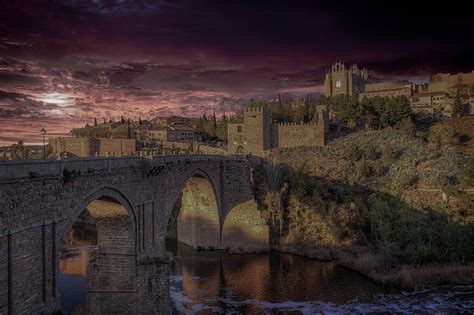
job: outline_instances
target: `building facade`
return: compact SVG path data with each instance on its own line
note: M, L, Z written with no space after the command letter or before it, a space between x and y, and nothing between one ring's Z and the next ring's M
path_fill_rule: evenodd
M389 82L385 82L369 83L364 85L362 91L359 95L359 100L363 100L364 98L381 97L390 97L405 96L409 98L413 96L417 90L417 85L408 81L391 81Z
M49 143L54 154L66 152L78 157L110 156L127 156L136 154L136 139L92 138L60 138L49 139Z
M250 105L245 109L242 122L232 122L228 123L228 152L235 154L250 154L264 157L269 150L275 148L287 148L301 146L324 146L326 143L326 136L329 128L328 121L328 112L327 107L322 106L318 108L317 117L314 122L304 124L288 123L273 123L271 117L270 109L265 106L254 106Z

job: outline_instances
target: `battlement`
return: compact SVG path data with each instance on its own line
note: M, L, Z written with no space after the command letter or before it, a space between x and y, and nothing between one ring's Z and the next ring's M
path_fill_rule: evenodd
M290 122L288 123L278 123L278 126L304 126L317 126L318 124L317 122L301 123L296 123Z

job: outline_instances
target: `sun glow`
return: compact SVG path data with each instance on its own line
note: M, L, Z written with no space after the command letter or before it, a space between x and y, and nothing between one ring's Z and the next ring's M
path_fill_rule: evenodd
M54 104L62 106L66 106L70 101L70 95L54 92L51 93L48 93L43 96L39 98L39 100L45 103Z

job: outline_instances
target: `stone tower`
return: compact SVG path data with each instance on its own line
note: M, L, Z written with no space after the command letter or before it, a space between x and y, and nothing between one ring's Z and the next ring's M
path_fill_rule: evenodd
M252 104L246 107L244 112L244 116L246 140L246 149L250 152L261 152L265 150L270 149L271 145L271 120L270 109L266 105L262 104Z
M326 73L324 85L324 95L330 97L341 94L356 97L359 93L363 91L364 84L368 82L369 78L367 68L359 69L356 63L348 68L341 62L337 62L331 66L331 70Z

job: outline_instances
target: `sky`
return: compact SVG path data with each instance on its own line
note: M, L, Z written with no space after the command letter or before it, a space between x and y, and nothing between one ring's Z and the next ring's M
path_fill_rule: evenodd
M231 113L251 99L273 100L280 93L285 98L321 93L325 71L333 62L341 60L347 64L356 62L377 76L387 79L407 79L417 82L427 81L430 74L441 72L469 72L474 70L474 17L471 10L460 3L449 6L435 5L433 1L289 1L163 0L159 1L103 0L28 0L22 1L0 0L0 146L20 140L30 143L41 143L40 129L46 127L49 137L66 136L71 128L109 118L116 119L122 115L136 119L171 115L198 116L204 113Z

